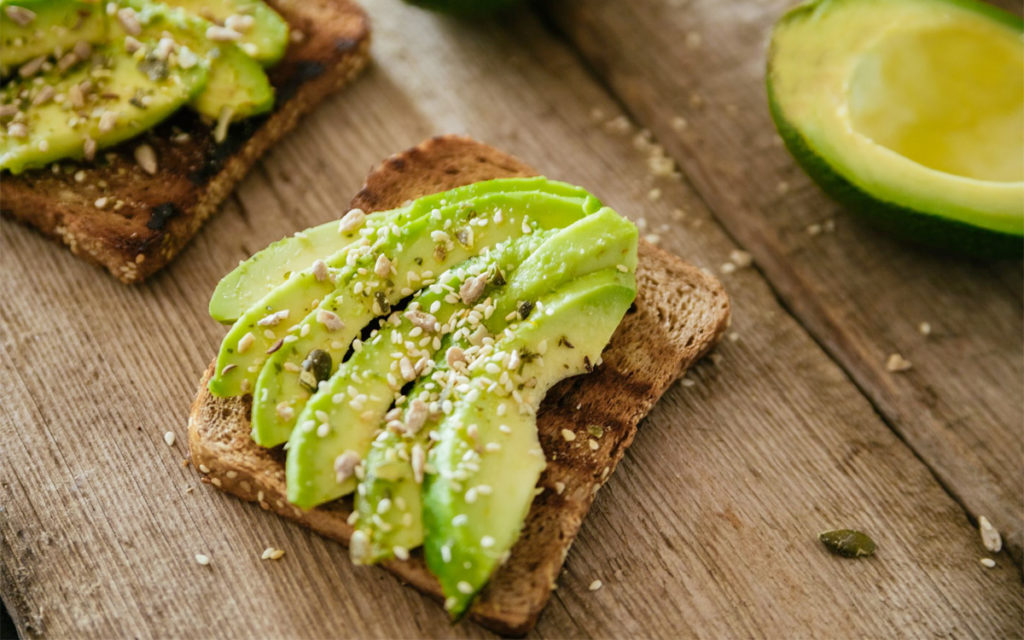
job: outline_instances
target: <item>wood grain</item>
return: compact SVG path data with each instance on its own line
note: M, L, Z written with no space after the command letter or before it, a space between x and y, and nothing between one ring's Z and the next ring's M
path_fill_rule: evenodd
M488 633L469 623L451 627L438 607L376 569L352 567L342 547L198 483L193 470L180 467L191 393L225 330L205 316L206 301L218 278L242 257L289 232L337 216L372 164L439 131L468 133L526 159L549 175L586 185L623 213L646 220L665 248L701 266L718 268L736 247L687 182L653 178L630 138L609 133L590 113L599 108L605 120L621 114L617 100L594 81L571 50L528 14L476 25L423 13L394 0L366 2L375 30L375 66L345 93L330 100L259 164L229 203L170 267L140 288L125 288L20 226L0 221L0 267L6 278L0 325L0 593L25 637L484 637ZM740 269L725 281L733 303L735 339L665 395L646 421L612 481L598 494L535 637L1012 637L1020 634L1024 597L1017 570L1003 554L990 571L977 564L984 551L970 521L909 447L895 435L854 382L784 308L758 269ZM862 527L880 543L876 557L852 562L828 555L815 538L820 530L836 527ZM931 317L965 349L974 349L972 324L948 324ZM821 261L846 244L829 238L793 253L826 252ZM738 6L758 16L760 3L716 3L730 19ZM724 171L719 161L703 156L697 175ZM278 562L258 560L267 545L287 550ZM211 556L209 568L194 563L196 552ZM169 429L179 438L172 448L162 442ZM586 588L596 578L605 585L593 593ZM718 48L748 46L723 39Z
M769 117L764 89L764 53L773 23L792 1L741 2L640 0L635 2L569 0L546 5L557 27L577 46L587 64L678 163L697 193L732 237L748 250L788 310L838 362L900 437L916 452L974 519L985 514L1003 533L1010 552L1020 564L1024 537L1024 449L1020 440L1024 424L1024 325L1021 310L1021 262L987 263L943 255L893 240L865 227L829 200L800 170L782 146ZM884 368L888 356L899 352L914 365L910 372L894 374ZM932 327L927 338L918 329L923 321Z

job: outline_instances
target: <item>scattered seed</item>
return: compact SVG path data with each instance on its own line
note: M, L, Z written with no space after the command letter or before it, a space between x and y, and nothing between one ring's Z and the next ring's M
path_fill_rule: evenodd
M979 560L980 564L987 568L993 568L996 566L996 562L992 559L986 557Z
M572 431L568 429L561 429L561 435L565 441L570 442L574 441L576 438L576 434Z
M261 553L261 560L277 560L281 558L285 554L284 550L272 547L268 547Z
M903 356L897 353L893 353L888 358L886 362L886 369L890 372L903 372L912 368L912 363L904 358Z
M823 532L819 535L819 539L832 553L849 558L853 558L872 555L876 548L875 542L867 535L860 531L845 529Z
M750 253L737 249L730 252L730 261L735 265L737 269L743 269L751 266L753 262L753 259Z
M986 549L994 553L998 553L1002 547L1002 541L1001 536L998 531L985 516L980 516L978 520L978 524L982 542Z
M144 171L150 175L155 175L158 169L157 158L154 149L148 144L141 144L134 149L134 157L137 163Z
M603 585L602 580L596 579L588 585L588 590L592 592L601 589Z
M208 566L211 561L207 555L203 554L195 554L194 558L197 563L202 566Z
M163 438L167 446L173 446L176 438L175 434L171 431L167 431L164 435Z
M925 336L929 336L932 332L932 328L929 322L921 322L918 326L918 330L921 335Z

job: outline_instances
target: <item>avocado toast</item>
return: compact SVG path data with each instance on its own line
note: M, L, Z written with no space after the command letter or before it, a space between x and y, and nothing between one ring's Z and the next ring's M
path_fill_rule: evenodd
M717 342L728 321L728 301L717 280L642 241L636 268L636 300L614 332L610 346L600 355L601 337L595 339L602 364L595 367L598 358L580 358L580 370L589 372L556 385L547 393L537 415L536 437L546 462L523 472L528 510L523 527L510 553L469 607L468 616L503 633L523 633L531 627L549 597L565 557L596 492L608 478L635 434L638 423L672 382ZM212 366L202 382L190 416L189 440L193 461L207 482L313 528L321 534L347 544L354 542L353 555L363 560L361 544L374 536L355 515L351 495L305 511L291 504L284 450L257 446L250 437L251 396L219 397L207 390L215 371ZM372 173L351 206L369 212L398 207L410 199L491 179L529 176L537 173L519 160L474 141L456 137L435 138L390 159ZM425 557L384 536L383 565L429 595L441 598L442 586L431 571L446 552L432 543L428 532ZM463 389L473 400L456 404L463 412L480 413L472 437L484 442L499 410L484 394L475 395L471 385ZM461 507L437 493L451 487L424 482L424 521L440 516L442 521L455 522ZM446 438L443 418L438 425L421 425L458 453L462 437ZM604 278L632 277L632 265L617 262ZM438 445L431 461L440 466L455 458ZM443 591L461 590L471 576L461 576ZM539 340L546 326L538 322L537 335L516 334L522 340ZM481 536L482 546L500 545L499 536ZM558 318L558 301L552 301L543 312ZM526 308L507 315L513 323L533 309ZM515 270L501 277L503 287L516 280ZM379 468L369 454L364 474ZM436 371L459 366L458 362L438 363ZM618 286L610 281L596 285L613 292ZM404 424L410 417L392 414L389 419ZM415 530L407 534L410 548L417 543ZM390 500L383 520L396 513ZM536 497L531 491L537 478L530 473L540 473ZM301 422L288 447L296 447ZM449 344L443 344L437 353L453 353ZM420 444L413 433L408 450ZM354 541L351 520L361 532ZM448 602L450 612L465 603ZM490 319L500 324L503 317L496 313ZM618 322L613 312L609 332ZM481 296L494 281L490 275ZM588 278L567 278L574 284ZM479 504L475 494L468 507Z
M369 25L363 10L351 0L271 0L268 4L288 31L281 51L257 38L264 32L250 25L235 47L232 31L212 32L213 40L225 39L230 56L223 56L193 83L190 95L175 99L192 101L131 140L93 152L93 160L63 159L41 168L31 168L0 179L0 209L4 215L23 222L69 247L74 254L103 267L124 283L138 283L167 264L186 244L261 155L328 94L344 85L366 65L369 53ZM261 4L250 0L220 0L208 3L173 0L171 13L195 9L213 21L219 18L210 12L224 5L244 5L240 10L259 17ZM56 6L37 0L5 2L4 9L33 5L39 10L28 26L48 16L40 7ZM199 50L210 36L189 41L187 24L178 40ZM148 3L141 0L123 0L130 7L145 11ZM201 62L188 68L192 75L200 75ZM118 13L110 21L125 30ZM2 121L8 132L12 123L9 113ZM103 4L78 2L88 9ZM279 33L267 42L282 43ZM87 31L91 23L85 20L79 28ZM146 40L145 28L136 39ZM5 39L13 31L5 26ZM103 93L113 99L117 91ZM125 36L126 47L135 45Z

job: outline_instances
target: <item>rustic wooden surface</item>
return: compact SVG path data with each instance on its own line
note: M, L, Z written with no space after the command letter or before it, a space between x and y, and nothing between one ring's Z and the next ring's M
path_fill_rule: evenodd
M863 230L816 191L776 144L760 95L761 45L781 2L567 2L551 4L549 24L529 12L476 25L425 14L393 0L365 2L375 24L374 67L348 90L330 101L266 158L175 264L142 288L126 288L20 226L0 221L0 265L7 279L0 323L0 592L23 636L476 637L489 635L471 624L449 626L440 608L377 569L351 567L342 548L200 484L193 470L183 468L185 421L194 386L225 331L205 315L206 299L219 277L245 256L286 233L336 216L374 162L437 132L465 132L518 154L550 175L589 186L620 211L645 222L666 248L716 272L738 246L756 255L756 267L721 276L734 302L733 337L661 400L592 510L549 606L533 634L539 637L919 637L1013 637L1021 634L1024 605L1019 569L1004 551L988 571L977 562L985 554L971 520L982 512L1006 531L1021 531L1021 264L985 265L936 258ZM683 181L651 176L643 144L605 124L624 109L672 153L685 172ZM876 557L851 562L828 555L815 538L819 530L862 527L880 543ZM888 374L883 362L890 351L901 351L916 367L906 374ZM806 225L834 218L836 232L810 237ZM266 545L287 550L280 562L259 561ZM936 329L926 341L915 328L923 320ZM209 568L194 563L196 552L211 556ZM162 442L167 429L179 436L173 448Z

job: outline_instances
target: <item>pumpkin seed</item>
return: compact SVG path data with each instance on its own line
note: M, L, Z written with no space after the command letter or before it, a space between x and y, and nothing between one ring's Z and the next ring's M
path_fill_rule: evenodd
M859 531L847 529L841 529L820 533L819 539L832 553L849 558L853 558L872 555L876 548L875 542L866 534Z
M313 349L302 363L302 371L299 376L300 383L311 391L316 391L320 382L329 378L332 370L332 359L329 353L319 349Z

